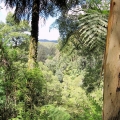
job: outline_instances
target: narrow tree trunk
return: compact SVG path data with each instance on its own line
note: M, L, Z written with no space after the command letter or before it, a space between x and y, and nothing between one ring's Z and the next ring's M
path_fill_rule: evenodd
M111 0L110 11L110 13L108 23L108 29L106 45L105 61L104 68L104 95L103 112L103 120L120 120L120 0Z
M38 40L38 34L39 28L38 30L39 26L38 28L39 24L39 14L40 0L33 0L32 14L31 29L31 36L29 50L28 66L29 69L35 68L34 67L37 61L37 54Z

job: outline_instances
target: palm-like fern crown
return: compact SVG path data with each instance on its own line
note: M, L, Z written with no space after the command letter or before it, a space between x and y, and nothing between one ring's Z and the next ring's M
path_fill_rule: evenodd
M68 40L74 44L75 48L77 47L77 49L83 49L96 50L97 48L97 51L102 51L103 53L105 46L104 48L105 44L105 43L107 32L108 16L108 6L104 6L103 3L98 3L98 4L96 3L95 5L93 4L87 7L89 8L85 9L84 10L84 14L82 15L80 14L78 18L78 25L76 30L72 32L72 33L69 37L67 41L68 41Z
M82 41L85 46L90 46L88 47L92 48L96 46L97 47L101 47L101 49L104 49L105 42L107 31L107 16L98 11L95 11L91 10L91 11L87 13L79 18L79 22L78 31L80 40Z
M59 11L61 10L65 10L65 9L70 7L73 6L78 3L79 0L69 0L69 3L68 0L39 0L40 5L39 10L39 15L43 17L44 18L48 17L49 15L53 15L51 16L58 14L58 9ZM7 7L9 7L14 8L15 6L15 19L18 20L25 19L29 19L27 20L31 19L31 15L32 11L33 3L35 0L0 0L4 2Z
M101 1L95 3L96 0L90 0L88 4L86 3L88 5L83 5L83 8L81 9L83 14L81 14L81 12L76 10L74 11L80 13L79 16L77 15L79 14L74 15L74 14L63 16L65 15L60 16L59 19L56 20L55 23L52 24L52 27L57 27L59 30L62 39L62 48L66 45L72 43L75 49L84 49L95 50L96 48L102 51L102 52L104 51L105 41L107 32L108 10L108 3L105 4L101 3ZM91 1L93 1L94 3L91 3ZM84 8L85 7L87 8Z

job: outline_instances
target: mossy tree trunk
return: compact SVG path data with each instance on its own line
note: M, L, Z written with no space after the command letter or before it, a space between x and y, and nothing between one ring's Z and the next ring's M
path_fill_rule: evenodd
M110 13L108 23L108 29L106 45L105 61L104 68L104 95L103 112L103 120L120 120L120 0L111 0L110 11Z
M28 66L29 70L30 69L34 68L37 61L37 54L38 40L38 36L39 26L38 28L39 24L39 14L40 0L33 0L32 14L31 29L31 36L29 50Z

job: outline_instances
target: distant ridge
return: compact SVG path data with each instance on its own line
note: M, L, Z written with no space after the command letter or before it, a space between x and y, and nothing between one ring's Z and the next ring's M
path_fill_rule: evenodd
M51 40L43 39L39 39L40 42L49 42L58 43L58 41L56 40Z

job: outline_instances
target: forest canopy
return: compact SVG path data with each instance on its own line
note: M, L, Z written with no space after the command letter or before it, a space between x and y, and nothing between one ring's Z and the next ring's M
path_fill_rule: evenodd
M103 96L103 77L102 70L103 60L105 48L105 44L107 32L108 17L109 9L109 1L94 0L84 1L86 0L75 1L69 0L69 3L65 0L62 3L58 0L50 0L49 4L46 0L40 1L44 3L35 0L27 1L21 0L20 2L12 0L7 0L3 2L5 2L8 6L12 7L16 6L15 13L16 14L8 13L6 19L6 23L0 22L0 119L3 120L102 120ZM56 43L50 42L38 42L38 24L33 24L36 22L38 23L41 14L46 17L51 14L55 15L55 10L59 11L59 16L56 20L50 27L50 29L54 28L58 29L60 33L60 37ZM21 19L21 16L23 16L30 10L31 14L26 17L31 17L31 27L30 25L28 19ZM16 23L15 17L20 20L19 23ZM27 32L31 32L31 35L25 33ZM39 5L35 4L39 2ZM55 6L58 6L57 10ZM38 10L36 13L36 9Z

